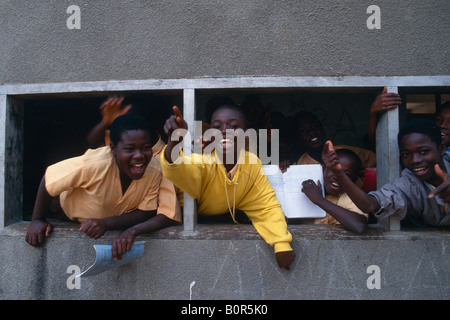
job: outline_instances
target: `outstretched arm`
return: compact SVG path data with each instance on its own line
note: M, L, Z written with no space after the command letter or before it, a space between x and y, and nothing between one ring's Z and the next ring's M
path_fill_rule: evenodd
M26 241L32 246L39 247L44 241L45 237L49 236L52 230L51 224L47 222L46 217L47 214L50 210L51 202L53 198L48 192L45 186L45 177L43 177L39 186L36 198L35 205L33 210L32 219L27 231L26 237Z
M339 158L334 149L333 145L330 140L325 143L324 149L322 155L322 159L328 170L332 170L336 176L340 181L345 191L358 208L362 211L368 213L375 212L381 207L377 201L374 197L370 196L353 182L344 172L340 163Z
M87 139L89 144L93 146L100 144L104 140L105 136L105 132L110 126L115 119L120 116L127 113L131 107L131 105L128 105L123 108L121 108L124 97L122 96L111 96L102 103L99 108L102 114L102 119L92 130L88 135Z
M322 194L322 190L320 180L317 185L313 180L307 180L302 183L303 187L301 192L304 192L312 202L324 210L342 224L346 229L358 234L364 233L367 229L367 219L362 215L337 205L331 202L324 198Z
M393 93L387 93L387 89L385 86L382 93L378 95L372 104L370 108L369 120L368 127L368 138L371 144L375 146L375 137L376 129L378 121L380 114L396 108L401 104L401 99L399 94Z
M96 239L100 238L106 231L113 230L127 229L139 223L141 223L151 218L155 213L155 211L144 211L136 209L130 212L124 213L118 216L113 216L108 218L100 219L89 219L81 223L79 230L86 233L90 237Z
M136 237L141 234L157 230L178 223L162 214L156 214L156 210L150 211L135 210L118 216L102 219L89 219L81 223L79 231L85 232L90 237L96 239L100 238L107 230L116 230L125 229L113 242L112 246L113 256L114 259L120 259L123 254L131 249Z
M168 141L166 149L164 154L165 158L169 163L173 163L173 160L171 155L173 149L179 142L176 140L172 141L172 136L176 129L183 129L187 130L188 126L182 116L181 112L177 106L173 106L174 115L171 115L166 121L164 128L165 133L168 137Z
M163 214L158 214L145 221L137 224L129 228L123 232L116 238L113 241L112 246L112 250L113 258L120 260L123 254L130 250L134 242L136 237L140 235L145 233L149 233L163 228L174 225L179 224L180 223L169 218Z

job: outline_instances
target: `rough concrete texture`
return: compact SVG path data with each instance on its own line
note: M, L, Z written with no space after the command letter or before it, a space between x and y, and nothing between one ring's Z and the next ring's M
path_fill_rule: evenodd
M81 279L81 289L68 289L66 282L72 273L66 273L69 265L78 265L82 271L91 265L95 259L93 244L106 244L116 236L117 232L108 232L102 239L92 240L77 231L76 224L59 224L43 248L37 249L27 244L24 239L28 222L23 222L6 228L0 232L0 299L156 299L199 300L219 299L234 300L342 299L450 299L450 290L448 249L450 237L448 230L420 230L393 232L383 232L373 227L367 235L357 236L342 229L328 226L291 225L290 229L294 237L293 246L297 256L290 271L278 269L272 249L260 238L251 225L199 225L196 235L186 235L181 227L172 227L138 238L145 241L145 254L134 262L99 275ZM371 264L380 267L380 289L368 289L367 280L373 274L366 271Z
M369 30L365 24L370 15L366 12L372 1L281 0L244 1L240 0L220 1L173 0L169 1L139 1L125 0L118 2L105 0L91 1L44 1L5 0L0 2L0 83L25 83L138 79L155 79L236 76L329 76L360 75L365 76L450 75L448 56L450 23L448 18L450 11L448 0L423 1L418 0L398 2L383 0L376 1L381 13L381 29ZM66 22L70 15L65 11L72 4L78 5L81 13L81 29L67 29Z

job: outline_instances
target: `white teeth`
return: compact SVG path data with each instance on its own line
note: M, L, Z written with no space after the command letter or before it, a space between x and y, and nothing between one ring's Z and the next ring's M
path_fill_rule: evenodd
M316 136L315 138L313 138L309 141L313 142L316 142L318 139Z
M332 185L336 187L340 187L340 184L339 184L335 182L331 182Z
M416 172L417 172L425 170L425 167L419 167L421 168L416 168L412 170Z
M136 164L133 166L137 167L141 167L144 165L142 164Z

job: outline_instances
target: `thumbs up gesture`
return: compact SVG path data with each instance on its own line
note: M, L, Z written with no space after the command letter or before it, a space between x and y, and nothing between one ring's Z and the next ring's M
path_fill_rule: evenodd
M327 140L325 144L323 149L322 156L322 160L324 164L327 168L328 169L332 170L335 174L340 174L338 173L342 172L342 167L338 156L335 151L334 147L331 141Z

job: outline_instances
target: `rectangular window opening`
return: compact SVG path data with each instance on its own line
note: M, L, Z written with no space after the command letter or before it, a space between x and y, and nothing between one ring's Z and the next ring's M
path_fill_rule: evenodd
M94 148L105 145L104 137L93 141L88 141L88 136L91 131L102 119L101 112L99 108L108 96L92 97L60 97L46 96L35 99L25 99L24 104L24 142L23 173L23 220L30 220L39 184L45 172L46 167L61 160L81 155L89 148ZM171 105L180 104L182 99L180 93L168 94L130 93L126 92L122 94L125 98L121 106L134 105L131 111L144 115L161 132L165 120L171 112ZM164 141L166 136L162 133L161 137Z
M47 94L12 96L8 97L22 105L23 109L23 180L22 190L18 190L22 197L22 213L14 213L19 220L30 220L35 200L37 188L48 165L69 157L80 155L90 147L94 147L87 142L87 135L101 119L100 105L111 93L102 92L97 94ZM257 88L195 89L195 120L208 121L208 104L216 98L230 98L234 104L241 105L253 100L258 102L263 109L250 109L249 118L251 125L259 118L261 126L267 125L267 119L291 119L298 111L311 111L323 124L328 138L332 139L335 144L346 144L368 149L373 148L366 139L370 106L377 94L381 92L382 87L333 87L321 88ZM399 110L399 125L414 117L426 117L432 119L437 106L450 100L450 87L398 87L402 100L402 105ZM183 97L182 90L154 91L152 92L121 92L127 99L137 101L155 97L162 100L167 108L166 112L157 113L161 118L161 124L171 113L171 105L178 105L183 112ZM370 216L369 224L377 224L376 218ZM5 213L9 203L5 202ZM7 180L4 188L9 187ZM289 128L288 124L282 128ZM204 223L201 219L197 223Z

